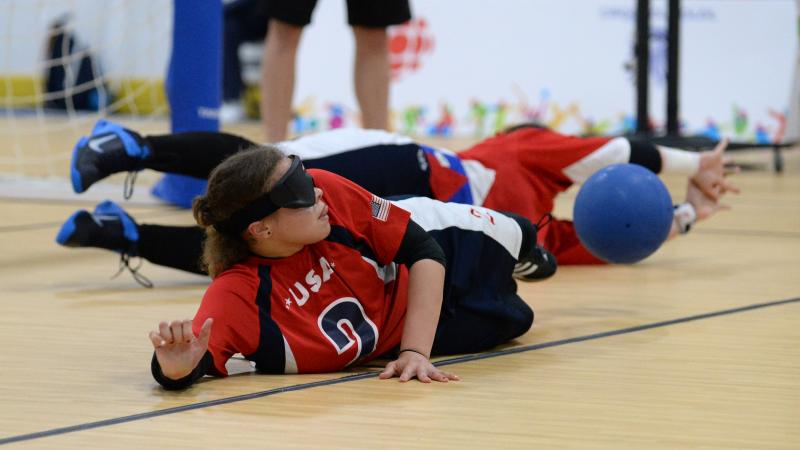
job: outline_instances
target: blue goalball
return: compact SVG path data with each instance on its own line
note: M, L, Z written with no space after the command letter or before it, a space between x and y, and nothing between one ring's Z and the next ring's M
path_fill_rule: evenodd
M654 173L644 167L632 164L617 164L603 168L588 178L581 188L574 203L573 220L577 235L582 244L595 256L609 263L630 264L640 261L655 252L667 238L673 219L673 208L670 195L665 185Z

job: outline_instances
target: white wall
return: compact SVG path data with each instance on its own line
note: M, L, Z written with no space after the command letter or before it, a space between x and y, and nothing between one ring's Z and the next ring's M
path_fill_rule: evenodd
M393 85L392 98L396 127L404 130L403 111L413 107L422 107L426 114L412 132L427 133L440 116L440 105L447 102L454 112L456 133L468 134L477 131L468 106L474 98L490 109L505 103L509 123L524 119L523 107L544 109L544 120L568 132L580 132L590 120L602 131L612 134L630 126L635 107L634 73L624 67L631 62L634 41L635 0L505 0L490 2L483 0L413 0L414 15L425 19L434 44L433 51L423 56L419 70L403 74ZM729 1L723 0L684 1L681 40L681 115L687 133L705 132L711 122L720 133L742 140L754 140L760 125L762 138L775 138L781 125L770 111L786 116L797 48L796 5L792 0ZM299 57L296 99L305 115L316 118L324 126L328 118L327 103L342 103L355 119L357 109L352 86L352 38L346 24L343 0L321 0L311 26L306 30ZM652 40L651 116L658 126L665 121L665 86L663 75L667 53L662 40ZM666 36L666 1L653 1L651 27L654 34ZM557 111L572 111L560 122ZM495 116L489 112L486 127L490 129Z
M505 124L517 122L538 111L542 120L566 132L582 132L591 122L599 132L616 133L630 127L635 107L634 73L626 68L633 56L635 0L412 0L414 15L427 21L426 33L433 42L432 50L421 55L419 69L402 71L393 84L391 104L395 129L426 135L441 116L442 104L450 105L456 134L474 134L481 131L471 111L474 100L487 108L483 132L492 132L500 105L505 105ZM781 131L780 120L799 100L789 103L798 58L797 5L793 0L683 0L680 113L687 133L709 132L709 123L719 132L739 140L775 139ZM37 74L48 22L71 9L80 38L99 52L108 76L163 77L170 51L172 4L171 0L0 0L0 75ZM303 125L325 129L331 125L333 106L344 107L346 125L357 122L357 109L352 84L353 38L346 24L344 0L321 0L301 43L295 98ZM665 85L662 79L666 56L663 40L652 43L651 116L658 126L665 121ZM666 35L666 0L653 1L651 27L655 35ZM425 112L414 122L404 121L415 108ZM790 123L788 128L798 130L797 123Z

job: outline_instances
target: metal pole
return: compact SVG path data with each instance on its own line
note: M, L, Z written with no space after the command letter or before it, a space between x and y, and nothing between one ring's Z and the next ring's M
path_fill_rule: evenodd
M649 24L650 8L650 4L649 0L637 0L636 41L635 51L636 57L636 71L637 75L636 79L637 97L636 132L639 134L650 134L651 132L649 121L648 104L649 50L649 39L650 29Z
M680 4L680 0L669 0L668 28L667 37L668 52L667 75L667 97L666 112L667 122L666 127L667 135L676 136L679 134L679 51L680 17L681 11Z

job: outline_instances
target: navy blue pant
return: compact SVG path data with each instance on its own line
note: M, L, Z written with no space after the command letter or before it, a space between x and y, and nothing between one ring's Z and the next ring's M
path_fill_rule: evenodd
M531 328L534 318L534 311L516 294L516 283L511 276L516 259L497 243L479 232L449 229L429 232L444 250L448 263L446 274L443 304L432 351L432 355L438 355L479 352L489 349L522 335Z

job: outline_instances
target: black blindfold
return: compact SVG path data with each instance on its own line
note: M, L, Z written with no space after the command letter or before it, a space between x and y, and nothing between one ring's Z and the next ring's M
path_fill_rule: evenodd
M314 206L316 199L313 180L306 172L299 157L290 155L291 165L287 171L274 185L269 192L263 195L241 209L233 213L229 218L214 225L217 231L229 234L240 234L250 223L260 220L276 211L282 207L296 209Z

